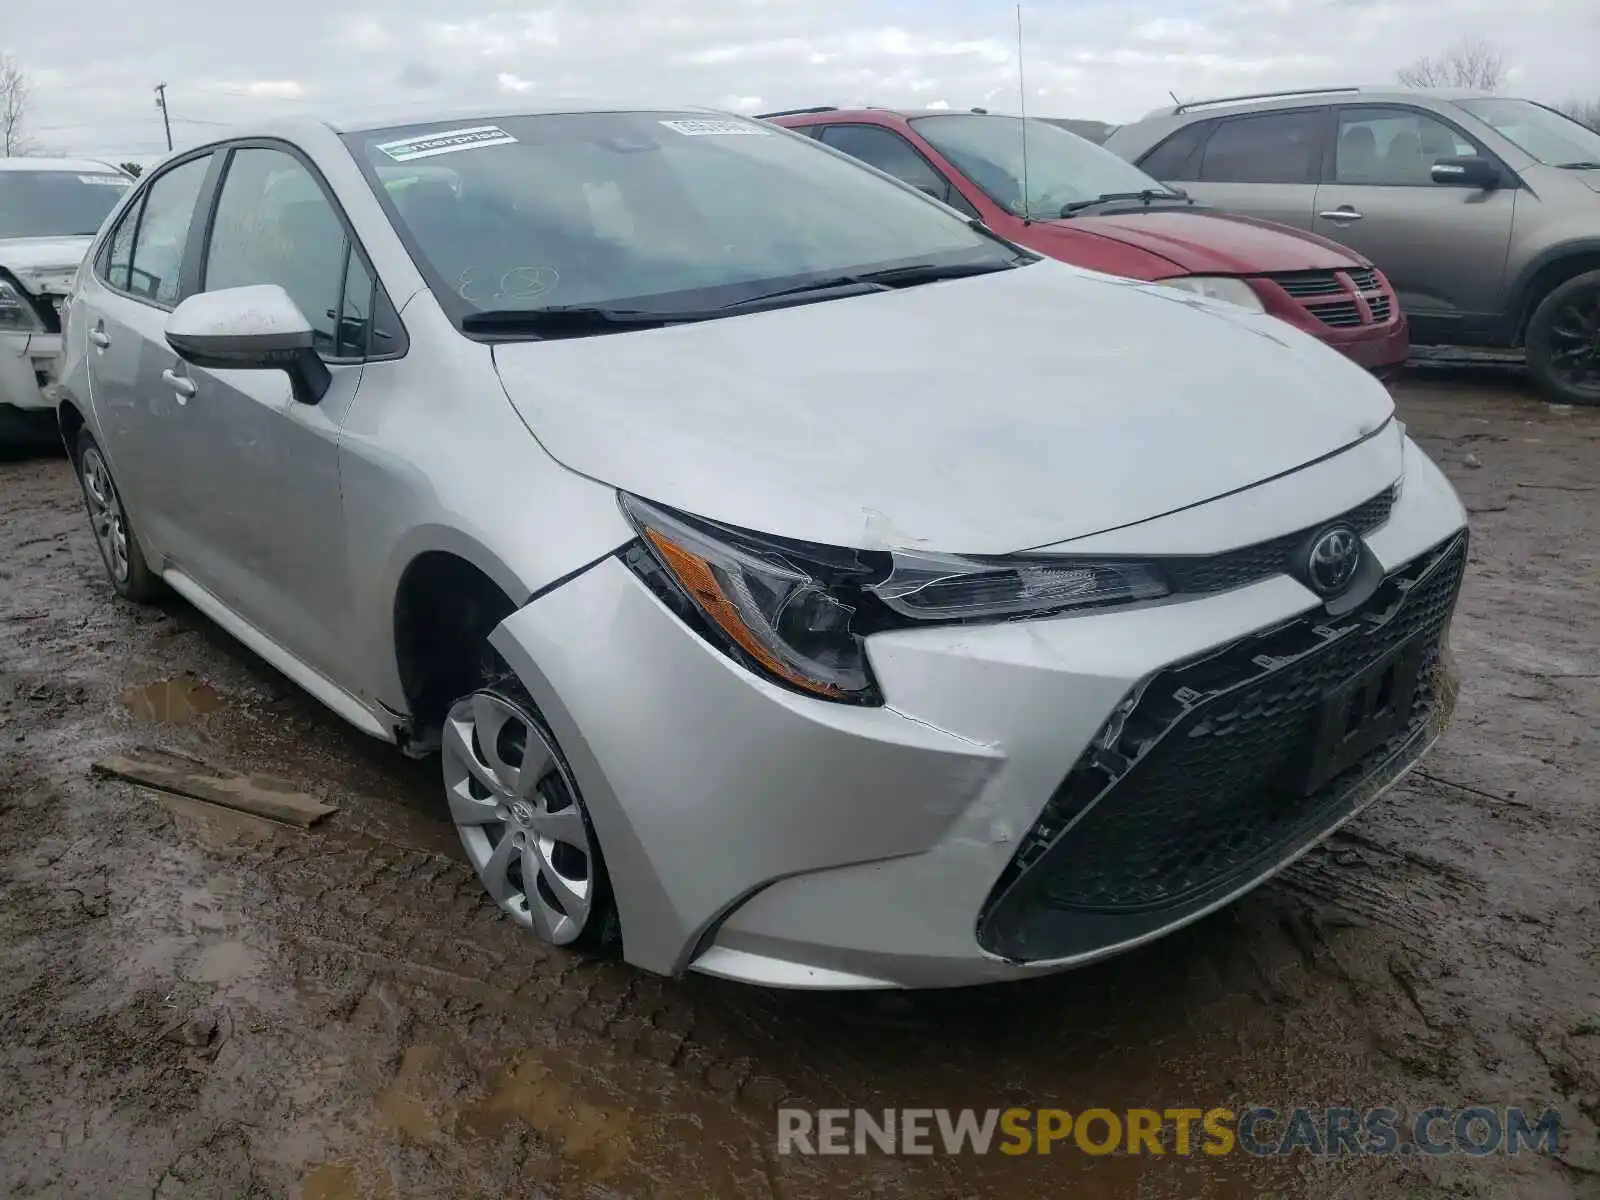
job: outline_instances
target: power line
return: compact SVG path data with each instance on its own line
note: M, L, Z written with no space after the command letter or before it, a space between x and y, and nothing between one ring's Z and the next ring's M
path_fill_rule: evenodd
M170 123L166 100L166 83L162 82L155 86L156 102L162 114L167 146L169 153L173 148Z

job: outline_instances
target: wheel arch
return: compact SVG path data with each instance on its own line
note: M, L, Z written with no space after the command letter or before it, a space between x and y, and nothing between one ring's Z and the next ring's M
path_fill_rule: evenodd
M1540 302L1553 290L1569 279L1591 270L1600 269L1600 237L1586 237L1563 242L1544 251L1527 264L1519 275L1511 293L1514 306L1511 311L1513 344L1520 346L1525 344L1527 330L1532 317Z
M63 396L57 406L57 417L59 429L70 460L76 466L78 457L78 443L81 432L87 424L87 416L73 398Z

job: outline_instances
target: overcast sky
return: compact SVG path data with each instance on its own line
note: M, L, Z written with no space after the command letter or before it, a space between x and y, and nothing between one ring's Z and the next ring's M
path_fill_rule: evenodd
M383 7L318 0L72 0L67 5L6 0L0 43L33 77L32 136L51 150L141 157L165 149L151 86L165 80L178 145L202 140L222 125L263 115L405 101L459 103L552 97L716 106L745 111L823 103L1016 108L1019 97L1015 5L999 0L467 0L387 0ZM1037 0L1024 6L1026 92L1029 113L1125 122L1166 101L1169 88L1183 98L1299 86L1392 81L1396 67L1468 35L1500 44L1512 71L1505 90L1552 102L1600 96L1600 0Z

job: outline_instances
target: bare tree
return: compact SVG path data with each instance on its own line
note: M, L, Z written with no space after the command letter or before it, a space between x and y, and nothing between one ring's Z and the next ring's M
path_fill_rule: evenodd
M1495 92L1504 80L1506 67L1503 52L1491 42L1464 38L1439 55L1425 55L1397 72L1398 81L1408 87L1420 89L1443 88L1460 88Z
M1557 107L1568 116L1600 133L1600 99L1586 101L1571 101Z
M22 154L26 148L26 140L23 135L23 124L29 108L31 87L26 74L15 60L8 55L0 55L0 154L6 157Z

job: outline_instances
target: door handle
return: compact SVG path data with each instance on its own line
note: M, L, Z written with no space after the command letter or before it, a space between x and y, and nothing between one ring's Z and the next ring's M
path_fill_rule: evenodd
M98 348L103 350L110 347L111 343L110 337L101 328L95 328L90 331L88 335L90 341Z
M1346 207L1329 211L1324 211L1317 214L1320 218L1338 222L1352 222L1362 219L1363 214L1350 208Z
M163 369L161 379L172 388L176 395L180 404L184 404L195 395L197 390L196 385L192 379L186 376L177 374L171 368Z

